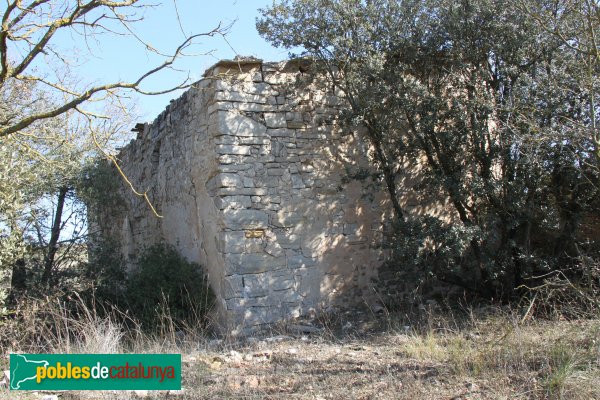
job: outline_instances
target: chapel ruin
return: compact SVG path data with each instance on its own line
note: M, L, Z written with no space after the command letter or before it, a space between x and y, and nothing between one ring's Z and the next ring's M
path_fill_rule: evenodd
M391 212L383 186L369 177L371 170L367 147L355 130L341 127L337 117L344 105L336 90L307 75L302 60L277 63L247 60L243 61L221 61L206 71L203 79L169 106L153 123L138 126L138 137L117 155L124 172L136 188L146 192L162 218L157 218L143 198L135 196L127 187L122 190L127 203L126 210L106 227L104 234L117 239L127 260L134 262L137 253L146 246L163 241L175 246L183 256L204 266L217 299L215 312L221 327L230 332L243 333L270 323L313 313L331 306L347 306L378 301L374 281L382 279L380 267L385 260L385 252L380 246L384 230L384 222Z

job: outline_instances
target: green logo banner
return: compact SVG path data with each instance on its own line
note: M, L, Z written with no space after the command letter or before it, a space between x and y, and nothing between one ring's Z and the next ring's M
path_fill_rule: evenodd
M181 390L181 354L10 354L10 390L169 390Z

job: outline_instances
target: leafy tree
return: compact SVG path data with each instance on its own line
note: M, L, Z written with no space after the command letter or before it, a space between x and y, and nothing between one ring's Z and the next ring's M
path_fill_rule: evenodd
M118 140L122 131L122 124L131 125L129 117L118 110L111 110L114 120L87 120L70 111L60 117L36 123L35 133L23 133L2 139L2 148L9 162L0 175L0 192L5 200L0 215L3 231L1 236L6 245L2 247L2 270L12 276L13 299L20 292L40 285L44 288L51 284L55 288L59 278L85 260L87 251L84 244L87 238L86 205L82 200L86 194L84 174L95 160L98 145L105 150ZM45 93L36 93L38 105L45 106L53 100L45 97ZM21 86L31 93L37 90L38 84L27 83ZM14 100L9 106L18 110L22 107Z
M260 33L275 46L304 49L303 55L315 58L314 71L327 77L330 84L342 90L349 107L344 117L348 122L364 124L372 149L372 159L382 173L395 213L396 236L392 244L400 269L411 270L422 279L431 276L486 297L509 296L528 276L568 265L567 261L578 252L576 230L583 212L593 204L597 195L598 165L594 157L594 136L589 134L597 116L594 101L598 77L597 63L585 82L575 77L581 76L586 54L572 46L572 39L558 38L509 1L467 0L462 1L436 0L372 0L361 2L345 0L281 0L263 11L256 25ZM423 184L411 189L422 197L448 198L457 223L447 224L437 218L410 216L401 208L402 198L397 186L405 162L424 167ZM543 2L533 1L521 2L536 10ZM592 26L592 32L598 32L597 20Z
M579 86L586 89L589 97L589 123L585 127L591 131L590 137L592 138L596 155L596 161L600 163L600 128L597 121L597 101L595 96L597 81L596 77L600 63L600 45L598 38L600 23L600 5L597 1L589 0L553 0L555 1L523 2L518 3L518 8L534 20L543 31L552 35L571 51L579 55L580 68L571 71L573 78L577 80Z

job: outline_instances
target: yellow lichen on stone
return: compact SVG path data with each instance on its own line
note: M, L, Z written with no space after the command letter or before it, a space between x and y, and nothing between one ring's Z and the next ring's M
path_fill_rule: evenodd
M261 238L265 236L265 231L262 229L257 229L253 230L246 230L245 232L245 236L247 239L256 238Z

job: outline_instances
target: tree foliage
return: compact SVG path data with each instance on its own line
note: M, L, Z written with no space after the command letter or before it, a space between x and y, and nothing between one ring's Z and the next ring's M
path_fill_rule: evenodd
M207 280L202 274L201 267L184 259L173 247L163 244L158 244L145 249L141 255L136 268L126 279L125 298L126 304L133 317L142 323L143 327L151 330L156 328L160 317L167 317L178 326L187 323L207 322L202 320L213 305L214 297Z
M79 118L77 113L69 112L60 117L37 123L41 127L32 134L24 133L1 139L1 148L7 163L0 173L0 194L3 200L0 212L1 228L0 239L4 244L0 250L2 272L12 276L12 299L25 292L41 286L44 290L49 286L59 289L58 281L68 281L67 276L76 265L85 261L87 251L85 245L88 236L87 205L94 198L101 198L100 194L90 192L89 185L90 172L96 163L97 145L107 148L119 138L121 125L129 122L128 116L113 111L115 120L90 121ZM115 188L107 185L102 189L108 191Z
M381 170L395 213L393 246L399 268L412 271L421 278L433 277L487 297L509 296L531 276L568 266L581 248L576 231L583 215L597 205L598 185L597 132L595 122L599 114L593 99L597 96L599 64L591 59L597 55L597 43L590 41L600 33L597 9L585 21L574 4L589 4L585 0L521 1L518 8L512 1L470 0L370 0L358 2L346 0L283 0L264 10L256 25L260 33L275 46L303 49L303 55L315 58L315 71L328 77L331 84L340 89L349 104L345 119L365 126L374 164ZM451 225L432 217L409 215L401 206L403 199L397 185L404 163L424 166L423 184L410 189L420 198L447 197L457 221Z

